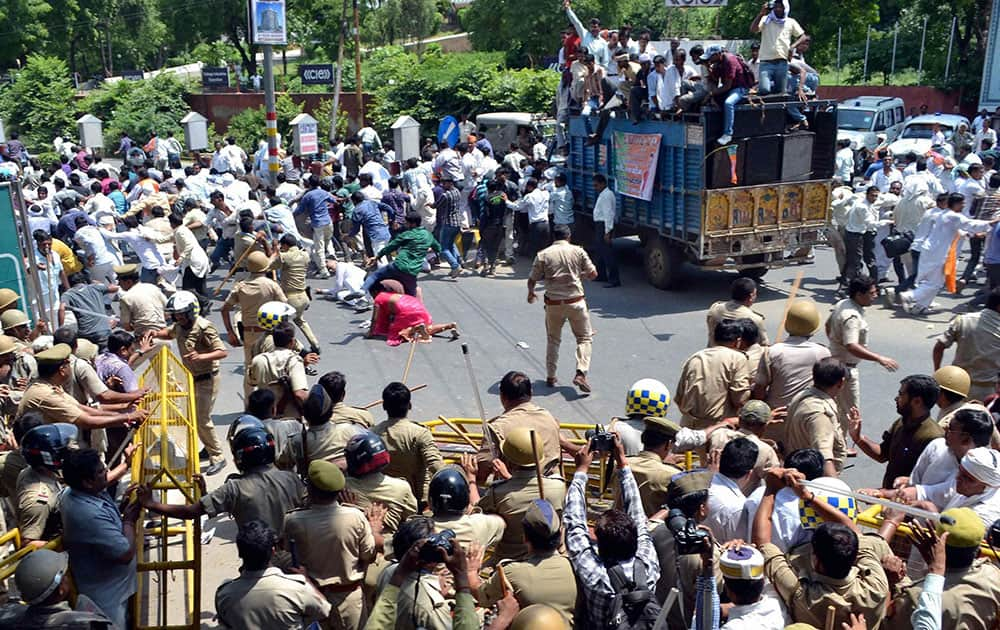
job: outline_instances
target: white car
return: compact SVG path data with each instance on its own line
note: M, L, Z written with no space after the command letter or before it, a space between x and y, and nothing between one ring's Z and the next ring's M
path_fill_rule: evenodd
M894 141L902 128L905 116L904 103L902 99L894 97L863 96L841 101L837 106L838 126L837 138L850 140L852 150L857 154L863 151L873 152L880 144Z
M929 152L932 148L943 155L952 156L953 149L949 141L959 125L964 123L968 127L972 128L968 119L961 115L937 113L917 116L906 122L902 132L897 140L889 145L889 149L893 156L898 159L910 153L924 155ZM935 123L939 125L946 141L943 145L932 147L932 137Z

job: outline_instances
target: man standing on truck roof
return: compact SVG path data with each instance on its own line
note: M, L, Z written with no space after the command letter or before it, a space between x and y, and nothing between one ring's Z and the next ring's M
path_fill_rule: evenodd
M585 29L583 25L572 9L570 0L563 0L563 6L569 19L581 39L581 46L594 56L596 63L606 69L610 61L610 53L607 43L600 35L601 23L598 18L590 18L589 23L589 28Z
M786 16L785 0L772 0L763 3L760 13L754 18L750 26L750 33L760 33L761 37L758 91L760 95L785 93L787 81L789 61L794 50L805 39L805 32L796 20Z
M718 78L719 86L710 88L709 95L716 97L723 102L724 124L723 135L718 138L718 145L728 145L732 139L735 108L738 103L745 98L754 81L753 76L746 64L738 56L727 52L719 45L711 45L705 49L700 58L701 61L710 64L712 77ZM764 67L762 63L761 72L763 76Z

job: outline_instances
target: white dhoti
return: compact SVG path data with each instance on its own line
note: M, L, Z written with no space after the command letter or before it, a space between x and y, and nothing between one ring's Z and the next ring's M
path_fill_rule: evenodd
M903 300L919 307L928 308L945 283L944 266L945 260L939 256L932 256L927 253L922 253L919 262L914 288L901 294Z
M877 229L875 240L875 263L878 274L878 279L886 278L888 275L888 271L892 264L891 260L886 254L885 249L882 245L882 240L886 238L890 232L890 226L882 226Z

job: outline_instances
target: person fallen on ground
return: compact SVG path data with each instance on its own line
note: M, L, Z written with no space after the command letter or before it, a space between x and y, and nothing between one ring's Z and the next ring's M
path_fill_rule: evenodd
M434 324L430 315L418 297L409 295L383 291L375 296L370 326L366 337L386 336L386 345L397 346L405 342L416 342L429 343L434 335L451 330L451 338L456 339L460 336L456 323Z

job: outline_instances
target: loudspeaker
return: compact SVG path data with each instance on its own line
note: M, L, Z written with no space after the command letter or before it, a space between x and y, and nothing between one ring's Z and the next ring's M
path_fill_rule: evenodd
M740 185L746 186L779 182L781 171L782 135L770 135L760 137L748 138L742 152L743 158L742 178Z
M835 112L825 111L816 111L811 114L810 127L815 134L812 153L812 179L828 179L833 177L835 170L835 161L837 130L837 117Z
M756 137L783 133L785 127L787 114L786 110L781 107L753 107L746 103L742 103L735 108L734 117L733 137L738 139ZM706 139L713 141L723 134L723 114L721 110L713 108L705 108Z
M812 177L812 162L815 134L808 131L799 131L788 134L783 137L781 168L781 182L803 181Z
M707 187L711 189L725 188L742 185L744 160L740 159L744 151L745 141L734 141L737 152L736 164L734 165L728 150L724 148L718 148L711 156ZM733 184L734 169L737 182Z

